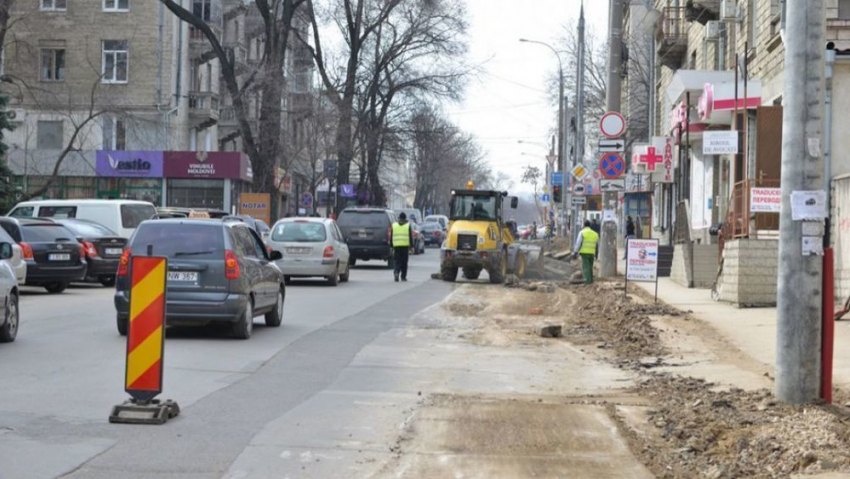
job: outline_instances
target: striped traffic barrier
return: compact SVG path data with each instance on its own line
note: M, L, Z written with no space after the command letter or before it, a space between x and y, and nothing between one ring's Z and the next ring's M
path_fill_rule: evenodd
M130 261L130 310L126 352L125 383L125 390L132 398L119 406L114 406L109 422L130 423L161 424L179 414L179 406L171 400L161 402L153 398L162 393L164 340L165 333L167 264L167 257L135 256Z

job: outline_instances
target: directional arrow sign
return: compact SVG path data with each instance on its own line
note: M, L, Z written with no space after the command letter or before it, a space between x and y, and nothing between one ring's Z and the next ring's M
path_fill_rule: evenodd
M625 143L622 139L600 139L598 143L598 152L624 152Z

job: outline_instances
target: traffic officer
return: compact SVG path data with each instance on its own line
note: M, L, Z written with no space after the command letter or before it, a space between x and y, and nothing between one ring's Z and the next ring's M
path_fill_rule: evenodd
M401 212L398 216L398 221L392 225L392 245L394 253L394 280L398 283L400 275L402 281L407 281L409 249L413 241L412 230L405 213Z
M584 221L584 228L579 232L573 249L574 253L574 259L580 255L582 259L582 269L584 278L586 284L593 284L593 266L599 237L598 233L593 230L590 221Z

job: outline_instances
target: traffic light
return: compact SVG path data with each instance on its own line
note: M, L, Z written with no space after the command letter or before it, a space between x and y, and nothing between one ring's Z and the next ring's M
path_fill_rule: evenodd
M562 186L560 185L553 185L553 202L559 205L562 201Z

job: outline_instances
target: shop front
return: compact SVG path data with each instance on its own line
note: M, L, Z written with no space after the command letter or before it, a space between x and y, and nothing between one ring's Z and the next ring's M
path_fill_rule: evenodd
M96 191L93 196L99 199L128 199L148 201L157 206L163 206L163 151L112 151L98 150L96 154L96 160L95 169L97 177Z
M172 207L220 209L234 213L240 193L250 192L253 176L249 160L242 152L223 152L168 151L163 153L163 173L166 183L166 205Z

